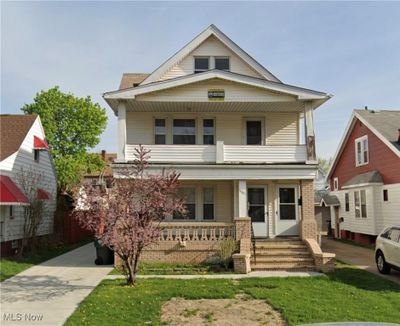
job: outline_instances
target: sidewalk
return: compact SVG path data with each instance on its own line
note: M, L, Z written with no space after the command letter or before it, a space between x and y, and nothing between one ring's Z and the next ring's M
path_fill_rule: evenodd
M357 267L368 271L379 276L392 281L396 283L400 284L400 272L392 269L391 274L387 275L382 274L378 272L375 262L374 255L374 250L369 249L329 239L323 238L322 245L322 250L325 252L331 252L336 254L336 259L337 259L345 263L353 265Z
M110 266L94 266L95 250L92 242L67 253L30 268L15 276L0 283L1 291L1 325L44 325L52 326L63 325L79 304L100 282L114 268Z
M316 272L296 272L274 271L257 271L255 272L251 272L248 274L204 274L182 275L137 275L137 278L147 279L148 278L174 279L197 279L201 278L206 279L233 279L256 278L260 278L283 277L281 278L290 277L306 277L325 276L325 274ZM125 277L122 275L108 275L105 279L121 279Z

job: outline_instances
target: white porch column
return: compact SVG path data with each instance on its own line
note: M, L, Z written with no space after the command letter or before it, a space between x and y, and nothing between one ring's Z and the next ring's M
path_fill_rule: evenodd
M125 157L126 135L126 107L125 103L120 102L118 105L118 138L117 157L117 161L125 161Z
M248 217L247 198L247 184L246 180L239 180L237 184L238 184L238 210L239 218L246 217Z
M315 164L317 161L316 155L315 140L314 122L313 119L313 109L312 102L310 101L306 101L308 102L305 102L304 114L305 128L305 138L307 149L307 163Z

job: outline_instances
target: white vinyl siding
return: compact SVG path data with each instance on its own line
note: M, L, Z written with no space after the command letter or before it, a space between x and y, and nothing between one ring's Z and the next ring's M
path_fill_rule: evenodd
M43 175L43 182L37 186L43 189L51 195L51 199L44 201L44 214L42 222L38 230L38 235L45 235L53 232L54 212L56 208L56 188L57 186L54 171L48 151L40 151L40 159L38 163L34 162L33 141L34 134L43 140L44 136L38 119L36 120L27 134L18 152L11 155L0 163L1 174L8 176L18 185L18 178L16 175L20 172L22 167L26 170L32 169L39 172ZM13 219L6 218L5 223L6 233L2 240L7 241L19 239L22 237L24 206L14 206Z
M263 119L264 123L264 133L265 137L264 142L267 145L296 145L298 140L298 114L294 112L288 112L282 113L278 112L256 113L252 114L242 113L194 113L190 114L184 113L179 113L159 115L152 113L127 112L127 144L140 144L147 145L154 144L154 119L166 118L167 144L172 144L172 119L188 119L192 118L196 119L197 126L202 126L202 119L214 119L215 123L215 141L224 141L224 145L243 145L245 142L245 119L249 117ZM196 139L198 144L202 142L202 135Z
M194 63L193 62L193 58L197 56L199 57L203 56L218 57L230 57L230 70L235 73L261 78L263 77L256 72L246 63L236 55L233 52L217 39L213 36L211 36L194 50L185 57L184 59L174 66L161 77L160 80L174 78L186 75L193 74Z
M338 196L340 202L339 217L343 217L344 221L341 225L341 229L349 230L351 232L375 235L379 234L386 226L399 224L400 200L400 184L383 185L379 185L353 189L344 191L335 191L331 194ZM355 218L354 192L357 191L359 194L361 190L365 190L366 198L366 218ZM389 190L389 201L385 202L384 203L382 193L384 188ZM345 194L349 193L349 211L346 213L345 206ZM360 193L360 210L362 202Z

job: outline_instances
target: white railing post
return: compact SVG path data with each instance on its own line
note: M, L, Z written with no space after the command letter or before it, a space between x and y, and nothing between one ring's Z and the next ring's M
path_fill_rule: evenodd
M247 185L246 180L239 180L238 183L238 210L239 216L237 217L246 217L248 216L247 205Z
M118 105L118 138L117 157L117 161L125 161L125 157L126 135L126 108L125 103L120 102Z
M217 141L216 144L216 163L219 164L223 164L225 160L224 155L224 142L222 141Z

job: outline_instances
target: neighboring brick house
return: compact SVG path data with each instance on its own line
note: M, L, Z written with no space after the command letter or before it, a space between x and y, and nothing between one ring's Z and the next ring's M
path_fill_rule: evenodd
M173 169L179 171L182 184L181 195L185 198L188 211L187 217L173 216L162 224L165 230L160 243L145 252L143 260L201 262L216 254L218 241L230 235L240 241L240 253L235 256L235 269L245 271L252 269L324 269L321 264L332 258L322 254L317 243L317 226L314 214L314 191L313 182L317 168L313 112L330 98L329 94L283 83L212 24L150 74L123 74L119 90L107 92L103 96L118 118L118 145L117 160L113 163L114 178L121 178L121 170L128 168L134 159L135 148L140 144L151 150L149 173L161 173L163 169ZM264 248L283 249L270 258ZM255 241L256 251L250 251L251 233ZM297 256L289 248L297 248L302 252ZM306 242L309 246L313 256L307 251ZM302 123L306 134L301 135ZM249 259L255 252L257 259Z
M328 176L332 195L337 196L340 202L340 207L332 208L332 225L336 236L362 243L372 243L378 235L387 225L400 225L400 111L392 110L384 110L378 111L365 109L354 111L338 149Z
M12 255L21 244L20 240L23 236L25 206L29 205L29 197L35 196L42 201L43 207L42 221L36 233L41 236L53 233L54 213L56 206L57 184L56 176L50 152L45 140L45 134L39 116L35 115L0 115L0 182L1 186L0 197L1 255ZM27 175L24 179L24 183L36 183L36 193L32 193L32 187L21 187L22 174ZM31 195L25 193L26 189L31 189ZM32 178L28 179L30 174Z

